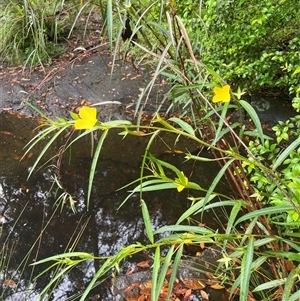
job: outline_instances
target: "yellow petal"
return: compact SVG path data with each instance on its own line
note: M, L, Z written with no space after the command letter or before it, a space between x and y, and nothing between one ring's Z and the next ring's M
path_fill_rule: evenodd
M84 106L80 108L79 113L80 118L85 119L96 119L96 115L97 113L96 108L92 108L85 106Z
M181 178L176 178L175 181L176 187L178 192L181 192L188 184L188 179L181 170L181 174L184 176Z
M96 122L90 121L92 120L84 119L78 119L77 121L76 119L74 126L76 130L87 129L92 129L94 126Z
M178 184L176 183L178 193L179 192L180 192L186 187L180 184Z
M97 112L96 108L92 108L85 106L83 106L79 111L79 116L81 119L76 120L75 123L75 129L92 129L95 125L97 122Z
M230 86L228 85L226 85L222 87L215 87L214 90L213 102L215 103L218 102L229 102L230 100Z

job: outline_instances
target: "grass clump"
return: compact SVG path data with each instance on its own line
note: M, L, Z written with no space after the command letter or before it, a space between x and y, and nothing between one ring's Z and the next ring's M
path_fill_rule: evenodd
M39 1L33 0L19 1L6 1L1 5L4 9L0 12L0 37L1 35L0 46L1 60L12 64L19 64L24 63L31 66L51 61L51 56L62 53L63 48L57 44L60 38L69 21L68 14L65 10L65 3L63 0L49 1Z

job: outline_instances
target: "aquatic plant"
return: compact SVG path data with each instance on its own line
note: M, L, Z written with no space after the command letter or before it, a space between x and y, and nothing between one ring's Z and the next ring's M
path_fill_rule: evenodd
M174 14L167 14L167 27L161 29L160 35L167 37L161 45L162 52L158 54L136 43L137 47L153 58L150 64L155 64L156 68L153 79L142 93L137 102L137 114L141 112L147 101L147 96L159 75L163 75L172 85L168 94L162 103L170 103L164 117L159 110L147 124L142 124L139 119L136 125L124 119L102 122L95 120L95 111L85 107L80 109L79 114L71 113L71 119L58 118L54 120L45 117L44 126L28 144L27 152L46 138L46 144L31 170L30 175L34 172L50 145L68 130L69 137L57 157L62 159L62 153L88 134L92 142L92 160L88 182L87 205L90 200L94 177L105 140L111 130L119 130L119 134L123 140L129 135L143 139L148 139L141 167L140 177L128 185L135 185L122 205L127 206L131 195L138 193L146 232L149 243L143 244L138 242L121 248L118 253L103 257L98 257L82 252L67 252L41 260L35 264L50 263L49 269L59 264L62 268L55 275L49 285L59 280L70 268L86 260L95 260L101 263L92 280L80 297L82 301L86 299L89 293L99 280L113 270L116 275L122 261L127 257L150 249L153 253L151 300L158 300L169 267L172 263L172 268L166 300L170 297L176 274L185 245L217 246L222 254L214 275L222 287L228 290L230 299L237 295L239 300L297 300L299 296L299 259L300 246L297 239L300 235L295 231L299 226L298 180L291 180L291 175L298 175L298 159L299 137L279 155L278 141L272 144L263 132L261 123L252 106L242 99L243 92L239 89L232 94L230 86L218 74L202 63L195 54L188 32L180 18ZM219 171L208 187L203 187L202 183L195 183L177 167L152 155L149 148L161 132L175 136L175 146L178 139L185 138L198 145L199 152L195 154L186 152L184 159L204 164L215 162L219 165ZM189 207L178 219L176 223L154 230L152 226L145 193L164 189L173 189L180 193L185 189L189 189ZM218 220L220 210L225 213L226 222L220 221L219 229L211 229L202 224L201 217L209 211L213 212ZM248 130L243 123L243 109L252 118L254 130ZM226 181L229 188L227 193L218 192L218 186L221 181ZM277 127L277 137L285 138L284 131ZM254 142L247 144L243 139L248 134ZM203 155L203 149L210 149L211 157ZM238 115L237 121L231 114L231 109ZM177 115L169 118L167 114L175 111ZM168 248L163 257L161 250Z

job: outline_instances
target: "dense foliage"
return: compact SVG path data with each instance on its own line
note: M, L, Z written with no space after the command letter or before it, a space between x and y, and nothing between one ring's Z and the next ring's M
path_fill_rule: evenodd
M247 87L254 89L261 87L278 87L282 89L289 88L291 93L295 94L297 88L299 88L300 34L300 25L299 21L300 5L299 1L287 0L283 1L271 0L265 0L261 1L205 1L208 5L207 15L202 16L207 26L208 39L205 43L203 58L205 62L208 62L227 79L237 84L242 83Z

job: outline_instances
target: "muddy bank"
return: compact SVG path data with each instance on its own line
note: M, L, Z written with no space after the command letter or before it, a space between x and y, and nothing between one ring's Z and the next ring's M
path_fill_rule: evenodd
M36 115L33 110L25 104L24 98L48 116L53 117L57 116L68 117L71 110L77 112L81 105L97 105L100 120L119 119L133 119L133 114L139 102L145 112L154 112L164 99L168 98L168 87L164 78L157 78L149 94L147 93L139 100L140 96L150 84L154 71L151 66L141 63L136 70L131 62L120 60L113 61L105 46L99 47L94 51L71 51L55 61L49 66L35 68L30 72L20 67L10 68L0 67L0 112L20 112L29 116ZM254 93L244 97L254 108L263 122L271 126L296 114L291 105L291 100L288 95L275 93Z
M74 53L67 59L54 61L53 65L46 67L44 71L41 67L37 68L30 73L22 68L0 68L0 111L11 112L16 111L31 116L34 112L23 102L26 98L35 106L48 116L69 116L68 111L77 111L80 106L109 102L109 105L101 106L97 106L105 119L116 118L124 118L123 114L130 113L135 109L139 96L149 83L152 77L153 71L151 68L140 65L139 70L135 70L130 62L120 60L113 62L112 57L105 53L101 54L101 49L94 53L87 51L79 53ZM145 109L151 110L162 100L167 89L158 78L149 96L143 98L143 102L148 107Z

